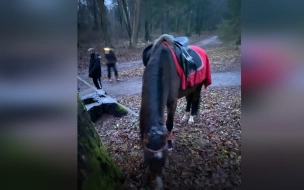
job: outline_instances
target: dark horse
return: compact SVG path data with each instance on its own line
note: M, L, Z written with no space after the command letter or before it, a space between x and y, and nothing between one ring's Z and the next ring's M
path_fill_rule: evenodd
M144 159L150 170L150 179L157 188L162 188L162 180L160 176L162 175L162 169L165 163L168 154L168 150L172 150L173 144L172 133L174 116L176 109L178 99L185 96L187 101L186 115L190 115L189 113L191 107L191 115L193 121L193 116L197 115L198 107L199 109L200 93L203 85L208 86L211 82L210 68L207 54L203 50L198 47L200 51L207 57L203 59L208 62L207 66L209 73L209 77L206 81L206 73L200 82L191 86L187 85L186 89L182 89L182 80L179 75L176 65L176 59L173 46L174 46L174 39L172 36L164 34L157 39L149 48L149 53L143 53L143 63L146 67L143 75L142 96L140 115L140 130L144 151ZM166 126L164 116L165 108L167 106L167 115ZM201 62L204 62L201 57Z

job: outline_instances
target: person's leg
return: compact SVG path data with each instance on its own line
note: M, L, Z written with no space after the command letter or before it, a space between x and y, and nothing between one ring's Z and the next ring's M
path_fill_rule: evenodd
M98 85L97 78L92 78L94 84L97 89L98 87Z
M107 64L107 68L108 80L110 80L111 76L110 70L110 66L111 65Z
M93 78L93 82L95 86L97 89L101 89L102 88L100 80L100 78Z
M113 66L115 76L117 81L121 81L120 80L118 77L118 71L115 63Z
M111 83L112 80L111 79L111 70L112 64L107 64L108 74L108 79Z
M115 75L117 81L121 81L120 80L118 77L118 71L116 65L116 63L113 67Z
M98 77L97 82L100 90L101 89L102 89L101 79L99 78Z

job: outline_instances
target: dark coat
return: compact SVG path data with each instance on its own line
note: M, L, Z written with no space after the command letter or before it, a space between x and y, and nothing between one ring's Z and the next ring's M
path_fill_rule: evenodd
M92 78L100 78L101 76L101 70L100 59L98 57L99 55L95 53L92 53L90 58L89 73L89 77Z
M112 50L110 51L108 52L110 53L106 53L105 55L106 61L107 59L107 64L113 64L117 62L117 59L115 54Z

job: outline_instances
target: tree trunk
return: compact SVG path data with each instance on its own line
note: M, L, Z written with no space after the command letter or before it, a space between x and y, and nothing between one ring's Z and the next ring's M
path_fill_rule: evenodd
M129 13L128 13L126 0L121 0L121 3L118 3L119 8L120 8L123 15L125 26L126 24L126 28L128 33L129 40L129 44L131 47L132 41L131 43L132 32L130 20Z
M116 166L112 159L107 152L101 141L91 120L82 102L78 96L78 154L78 189L81 190L104 189L115 189L120 185L121 173L120 169Z
M77 27L77 31L78 29L77 36L77 47L80 47L79 43L80 37L80 31L79 33L80 29L80 24L78 20Z
M154 34L154 26L153 17L150 22L150 33L153 34Z
M130 20L130 25L132 29L133 24L134 12L136 0L126 0L127 13L128 13Z
M169 11L165 11L163 14L163 21L162 30L162 34L168 34L169 32L168 21Z
M98 5L99 7L101 19L101 25L103 30L105 45L107 46L112 45L111 40L110 27L109 29L107 18L106 8L104 4L104 0L97 0Z
M93 13L94 21L94 25L93 29L94 31L98 31L98 26L97 11L97 5L98 7L96 0L91 0L91 8Z
M189 11L187 15L187 25L186 32L186 36L191 37L191 17L192 11Z
M145 20L145 40L148 41L150 40L149 29L149 23L147 17Z
M138 27L135 38L136 38L136 43L134 44L137 44L139 33L140 33L142 24L140 20L138 26Z
M122 13L121 9L119 7L118 6L118 9L116 9L117 13L117 15L119 22L122 34L124 30L123 29ZM119 4L118 0L115 2L118 4Z
M196 17L196 21L195 28L196 34L199 34L200 30L200 15L201 17L200 12L200 8L197 9Z
M137 43L137 37L139 25L139 21L140 5L141 1L140 0L136 0L135 5L133 19L132 33L131 36L131 47L135 46Z
M179 33L178 26L178 18L176 16L176 24L175 22L176 28L176 33L178 34Z

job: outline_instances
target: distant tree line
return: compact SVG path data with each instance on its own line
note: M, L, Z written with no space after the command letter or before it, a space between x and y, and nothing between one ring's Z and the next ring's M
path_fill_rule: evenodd
M204 31L217 31L222 39L233 39L240 35L240 0L105 0L78 0L78 37L79 43L89 43L97 40L103 40L106 45L111 45L113 40L121 38L128 38L130 47L135 46L139 39L151 40L151 35L155 34L159 35L165 33L170 33L176 35L185 35L190 36L195 33L199 35Z

